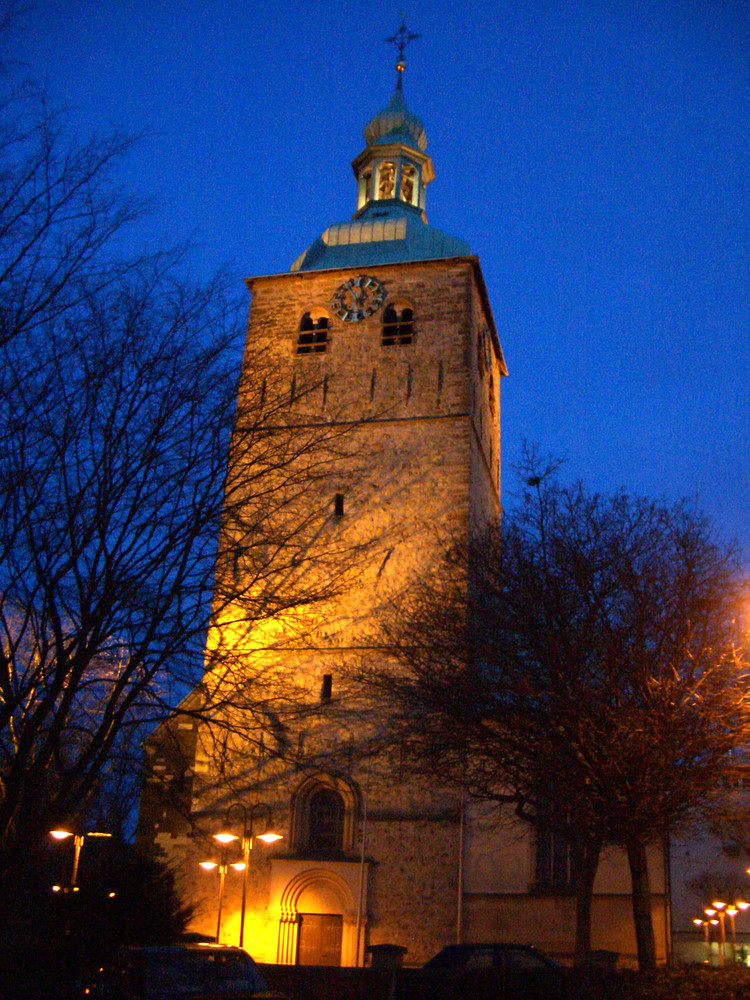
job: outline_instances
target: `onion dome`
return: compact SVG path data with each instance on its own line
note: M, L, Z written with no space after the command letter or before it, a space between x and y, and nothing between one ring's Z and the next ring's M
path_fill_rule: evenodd
M400 142L413 146L421 151L426 149L427 139L423 123L419 118L408 111L402 90L397 87L387 107L376 114L364 129L364 136L367 146Z

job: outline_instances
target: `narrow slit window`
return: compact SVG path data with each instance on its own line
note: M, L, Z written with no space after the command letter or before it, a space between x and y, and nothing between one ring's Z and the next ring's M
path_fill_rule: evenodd
M332 674L323 674L321 690L321 701L325 702L330 700L332 696Z
M342 517L344 513L344 493L336 493L334 500L334 513L336 517Z

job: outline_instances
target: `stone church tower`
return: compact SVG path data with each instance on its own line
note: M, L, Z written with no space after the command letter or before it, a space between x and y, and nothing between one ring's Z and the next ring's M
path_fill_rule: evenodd
M448 541L500 516L500 380L506 371L478 260L462 240L444 234L426 222L426 190L435 175L422 122L407 109L401 85L403 62L398 61L398 85L389 103L365 128L366 147L353 161L357 210L350 221L332 224L296 259L289 272L248 279L252 296L237 419L255 404L258 367L265 371L261 396L274 393L277 417L266 433L283 454L293 434L311 442L289 461L293 472L305 464L304 486L291 474L285 503L270 500L264 551L294 523L304 527L304 559L273 576L275 595L295 576L296 581L326 577L317 600L283 609L262 624L238 624L242 616L222 604L209 637L203 689L227 688L252 674L258 720L255 738L217 736L210 726L180 715L152 736L147 749L151 774L142 798L138 837L179 865L184 893L199 902L193 929L214 936L221 899L220 940L244 945L261 962L362 965L368 948L383 943L404 946L409 964L420 963L461 934L466 840L461 803L456 793L414 782L393 750L372 752L381 721L378 708L350 678L361 657L378 658L371 644L380 609L413 578L435 567ZM227 521L223 529L217 580L231 578L240 589L252 566L253 548ZM244 827L247 869L204 872L197 865L212 849L220 864L239 860ZM220 849L210 836L225 826L239 839ZM267 846L255 837L270 822L283 839ZM230 469L244 462L235 444ZM280 495L289 472L279 463Z

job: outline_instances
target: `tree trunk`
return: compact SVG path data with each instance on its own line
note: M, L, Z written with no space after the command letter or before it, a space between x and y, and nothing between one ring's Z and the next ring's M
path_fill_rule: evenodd
M573 849L575 872L576 912L576 924L574 954L574 965L582 964L591 948L591 910L593 885L597 870L601 848L600 844L588 844L581 846L576 845Z
M650 970L656 968L656 952L651 907L651 895L645 843L638 839L627 844L627 851L632 883L632 906L636 937L639 969Z

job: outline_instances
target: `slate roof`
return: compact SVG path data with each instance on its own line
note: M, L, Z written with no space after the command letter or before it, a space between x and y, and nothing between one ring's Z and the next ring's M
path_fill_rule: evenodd
M289 270L298 271L353 267L365 267L377 264L466 256L472 254L469 246L464 240L449 235L425 223L418 208L395 201L373 201L353 220L329 226L296 260Z

